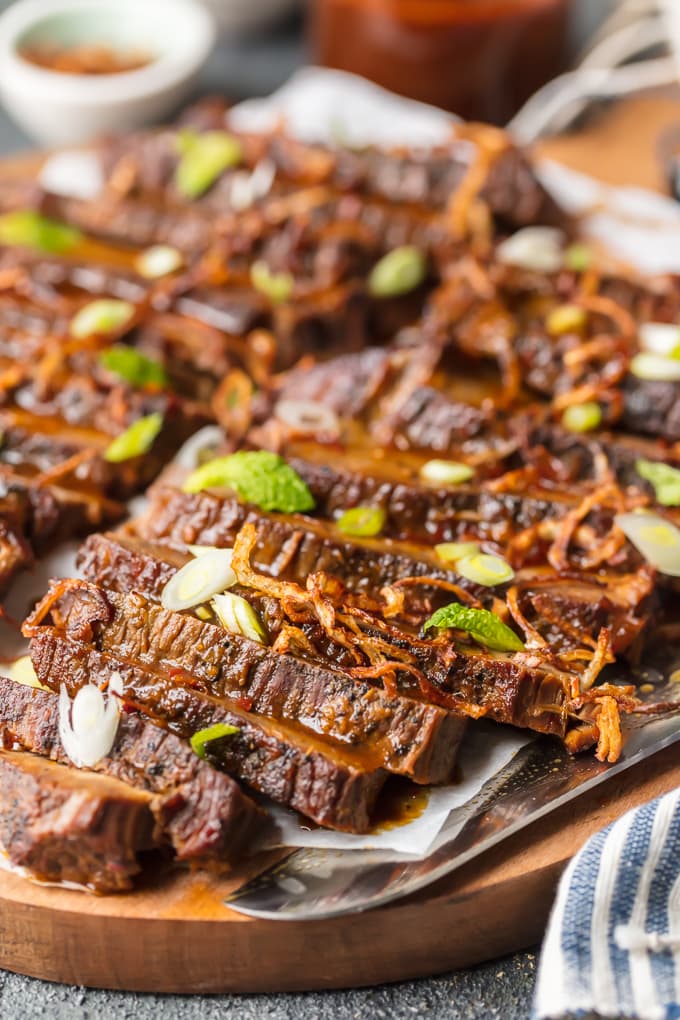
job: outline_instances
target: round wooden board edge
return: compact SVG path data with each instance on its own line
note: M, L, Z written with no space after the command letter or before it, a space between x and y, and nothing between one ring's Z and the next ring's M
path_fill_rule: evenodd
M121 896L101 897L37 886L7 872L0 872L0 967L39 978L71 984L142 992L195 993L299 991L363 986L426 976L477 963L538 942L544 929L560 873L569 858L590 835L632 807L675 787L680 781L680 743L606 783L506 841L433 887L388 907L330 920L295 922L260 921L242 917L223 904L224 895L242 879L218 880L198 874L176 874L152 888Z

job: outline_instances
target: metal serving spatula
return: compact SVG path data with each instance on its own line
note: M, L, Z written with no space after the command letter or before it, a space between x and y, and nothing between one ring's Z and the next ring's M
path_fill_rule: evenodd
M278 920L322 918L366 910L410 894L454 871L496 844L588 790L680 740L680 684L668 684L663 690L655 689L654 700L678 701L678 706L663 716L641 715L633 716L621 759L614 766L598 762L592 755L570 756L561 746L546 738L537 739L524 748L488 783L472 801L452 813L429 855L423 859L408 858L383 860L375 851L301 849L233 894L227 902L232 909L256 917Z

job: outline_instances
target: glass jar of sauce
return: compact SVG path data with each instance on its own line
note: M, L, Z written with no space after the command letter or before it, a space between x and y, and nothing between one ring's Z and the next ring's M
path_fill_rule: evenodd
M360 74L395 92L448 109L467 119L504 124L536 89L566 68L568 59L568 21L570 0L313 0L311 12L311 41L316 62Z

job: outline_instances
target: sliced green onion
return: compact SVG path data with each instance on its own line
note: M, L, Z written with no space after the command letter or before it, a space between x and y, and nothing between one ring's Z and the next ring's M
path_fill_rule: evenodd
M587 314L584 309L577 305L571 304L564 304L556 307L549 313L546 319L546 328L551 335L557 336L569 333L578 332L584 327L587 321Z
M26 686L46 690L50 690L40 682L35 672L31 659L29 655L25 655L16 659L7 669L7 676L16 683Z
M499 244L496 250L496 258L502 263L531 271L546 272L556 272L563 267L563 253L562 248L565 238L564 233L558 228L539 226L523 228Z
M196 545L188 545L187 548L194 557L200 557L213 552L222 554L225 553L229 553L230 559L233 552L233 548L224 548L212 546Z
M120 330L129 323L135 313L135 306L126 301L114 299L97 299L80 308L70 322L70 334L77 339L84 339L93 335L102 334Z
M295 281L293 275L287 272L273 273L264 260L257 260L251 267L250 276L253 287L266 296L274 303L283 303L290 299L294 291Z
M117 463L143 455L150 450L163 425L163 415L158 412L155 412L137 420L111 442L104 452L103 456L106 461L112 463Z
M617 515L614 520L617 525L650 565L664 574L675 577L680 577L680 531L677 527L658 515L647 511L638 511Z
M478 544L473 542L449 542L438 544L434 546L435 553L444 563L454 563L462 558L476 554L480 551Z
M635 467L638 474L653 486L657 502L665 506L680 506L680 470L664 463L651 461L644 459L637 459Z
M216 595L235 585L237 578L231 566L232 550L214 550L191 560L178 570L165 586L161 595L161 605L167 610L176 612L191 609L206 602Z
M419 472L422 479L429 482L441 484L458 484L463 483L471 479L475 473L474 469L463 463L439 459L432 459L423 464Z
M564 253L564 267L576 272L582 272L588 269L592 264L594 260L594 254L591 248L587 245L579 242L575 242L567 247Z
M597 429L602 421L602 411L598 403L591 401L580 404L574 404L567 407L563 413L562 418L562 423L565 428L572 432L583 433Z
M482 646L499 651L520 651L524 649L524 644L515 632L508 627L500 618L493 613L483 609L476 609L454 602L436 611L423 626L425 631L432 628L443 629L453 628L464 631Z
M99 358L100 364L108 371L134 386L142 387L149 386L166 387L168 383L168 378L163 365L159 362L147 357L134 348L123 344L113 346L102 352Z
M41 251L58 254L66 253L81 241L83 236L79 230L57 221L45 217L34 210L27 209L8 212L0 216L0 244L33 248Z
M680 327L676 324L649 321L639 325L638 334L640 346L644 351L664 357L678 358L680 347Z
M241 143L233 136L223 131L211 131L198 134L188 130L178 134L177 142L181 155L175 174L175 186L180 194L189 199L197 198L209 189L224 171L237 165L241 162L243 155Z
M157 279L173 273L183 265L184 259L182 253L174 247L166 245L157 245L149 248L139 254L135 261L135 268L140 275L148 279Z
M358 506L344 511L336 522L338 528L343 534L360 537L370 537L378 535L384 527L386 519L385 511L381 507Z
M503 558L490 554L477 553L463 557L455 563L456 572L476 584L491 587L508 582L514 577L514 572L511 566Z
M411 292L423 283L427 273L427 262L424 253L418 248L412 245L405 245L394 249L385 255L374 265L368 278L368 291L373 297L384 298L395 297Z
M315 508L315 501L306 483L280 456L269 451L240 451L234 454L212 459L201 465L189 474L183 485L184 492L194 493L210 488L229 488L235 490L244 501L255 504L263 510L290 513L301 512Z
M230 724L218 723L198 731L191 736L190 741L191 748L198 757L204 760L207 760L207 745L213 742L236 734L240 732L239 728Z
M643 380L652 381L680 381L680 359L673 357L667 357L647 352L643 352L635 355L631 361L630 366L631 374Z
M239 634L251 640L261 644L266 644L266 635L261 621L258 615L249 603L242 597L228 592L223 594L215 595L211 603L216 614L221 623L230 633Z

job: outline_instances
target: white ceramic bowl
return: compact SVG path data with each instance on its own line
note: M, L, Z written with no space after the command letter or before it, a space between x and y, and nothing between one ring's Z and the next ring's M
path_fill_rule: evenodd
M197 0L18 0L0 18L0 96L7 110L20 126L39 142L50 144L78 144L99 134L133 128L161 119L177 105L187 92L215 43L216 29L213 17ZM148 65L132 71L93 76L56 72L36 66L20 56L20 48L45 42L66 46L97 42L116 49L148 53L154 58Z

